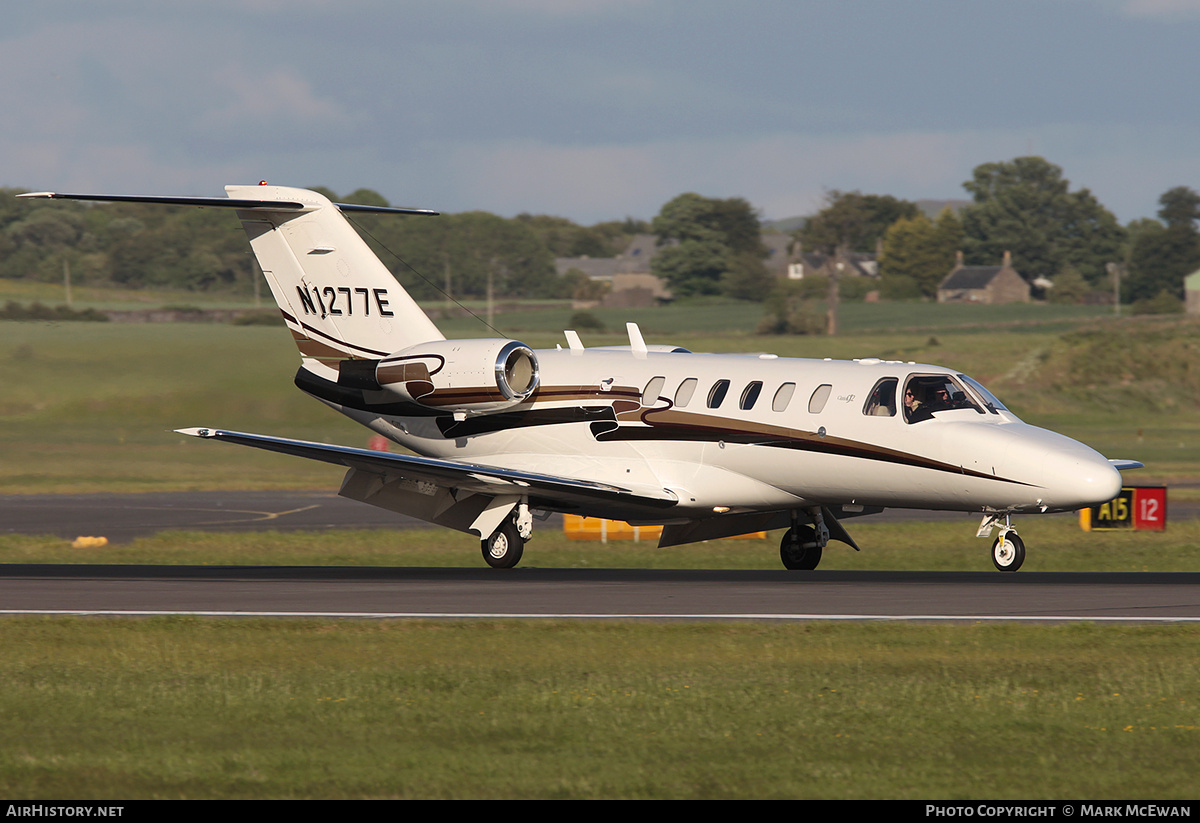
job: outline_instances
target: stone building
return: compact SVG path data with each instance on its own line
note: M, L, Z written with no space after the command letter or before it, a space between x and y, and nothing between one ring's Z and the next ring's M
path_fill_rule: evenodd
M985 304L997 304L1032 301L1030 284L1011 266L1011 253L1006 251L1001 266L964 266L962 260L962 252L958 253L956 266L938 286L937 299L939 303L965 302Z

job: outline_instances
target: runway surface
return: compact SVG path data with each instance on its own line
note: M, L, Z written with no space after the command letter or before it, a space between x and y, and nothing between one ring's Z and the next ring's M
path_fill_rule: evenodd
M111 543L123 543L166 530L218 532L404 528L425 527L420 521L355 501L339 498L334 491L238 491L230 492L187 492L124 494L34 495L0 495L0 533L45 534L70 539L83 535L107 537ZM977 514L892 509L864 518L862 522L932 521L961 521L965 528L975 529L980 519ZM1169 502L1168 522L1200 515L1198 504ZM538 528L562 528L558 515L538 524Z
M1075 573L849 572L601 570L392 568L321 568L0 565L0 613L37 614L58 613L124 615L156 614L461 618L497 617L562 618L807 620L812 619L1002 620L1009 621L1200 621L1200 573Z
M396 568L335 568L31 565L0 565L0 614L201 614L231 616L458 617L805 620L810 619L1200 621L1200 574L847 572L602 570ZM274 529L410 528L424 523L324 492L219 492L110 495L0 496L0 533L51 534L70 539L80 535L104 535L116 543L170 529L222 532ZM960 520L971 529L978 520L972 514L887 511L871 520ZM1196 516L1195 505L1172 507L1170 518Z

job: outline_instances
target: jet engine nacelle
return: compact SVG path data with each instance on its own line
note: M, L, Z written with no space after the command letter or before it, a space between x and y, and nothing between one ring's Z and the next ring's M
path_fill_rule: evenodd
M392 354L375 363L374 376L379 388L425 407L450 411L489 412L516 405L531 395L539 386L539 371L536 357L532 349L519 341L502 339L476 339L472 340L440 340L416 345Z

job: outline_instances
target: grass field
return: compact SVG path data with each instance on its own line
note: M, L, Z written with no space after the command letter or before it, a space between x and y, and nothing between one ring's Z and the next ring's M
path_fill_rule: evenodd
M796 625L483 622L479 623L153 619L137 621L11 618L0 620L0 792L10 798L641 798L1194 799L1199 752L1197 627Z

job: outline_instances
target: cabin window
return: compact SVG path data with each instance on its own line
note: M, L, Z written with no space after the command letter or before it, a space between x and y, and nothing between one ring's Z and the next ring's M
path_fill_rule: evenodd
M731 382L727 379L717 380L712 387L709 392L707 400L707 406L714 409L720 407L724 400Z
M688 378L681 382L675 393L675 405L678 407L685 407L690 402L698 384L697 378Z
M753 381L745 387L742 393L739 404L740 409L745 410L749 410L753 408L761 392L763 384L761 381Z
M796 384L788 382L781 385L774 395L772 405L772 409L776 412L782 412L786 410L795 392Z
M808 407L810 414L818 414L823 410L830 396L832 389L831 384L822 384L816 388L810 397Z
M665 385L665 377L661 376L656 376L649 381L643 391L642 398L642 404L645 406L653 406L657 401Z
M902 400L906 422L916 423L931 419L936 413L957 410L972 409L981 414L986 414L976 403L971 400L962 387L953 377L946 375L917 375L909 378L906 384Z
M894 377L879 380L870 393L863 409L863 413L868 416L896 416L896 391L898 384L898 379Z

